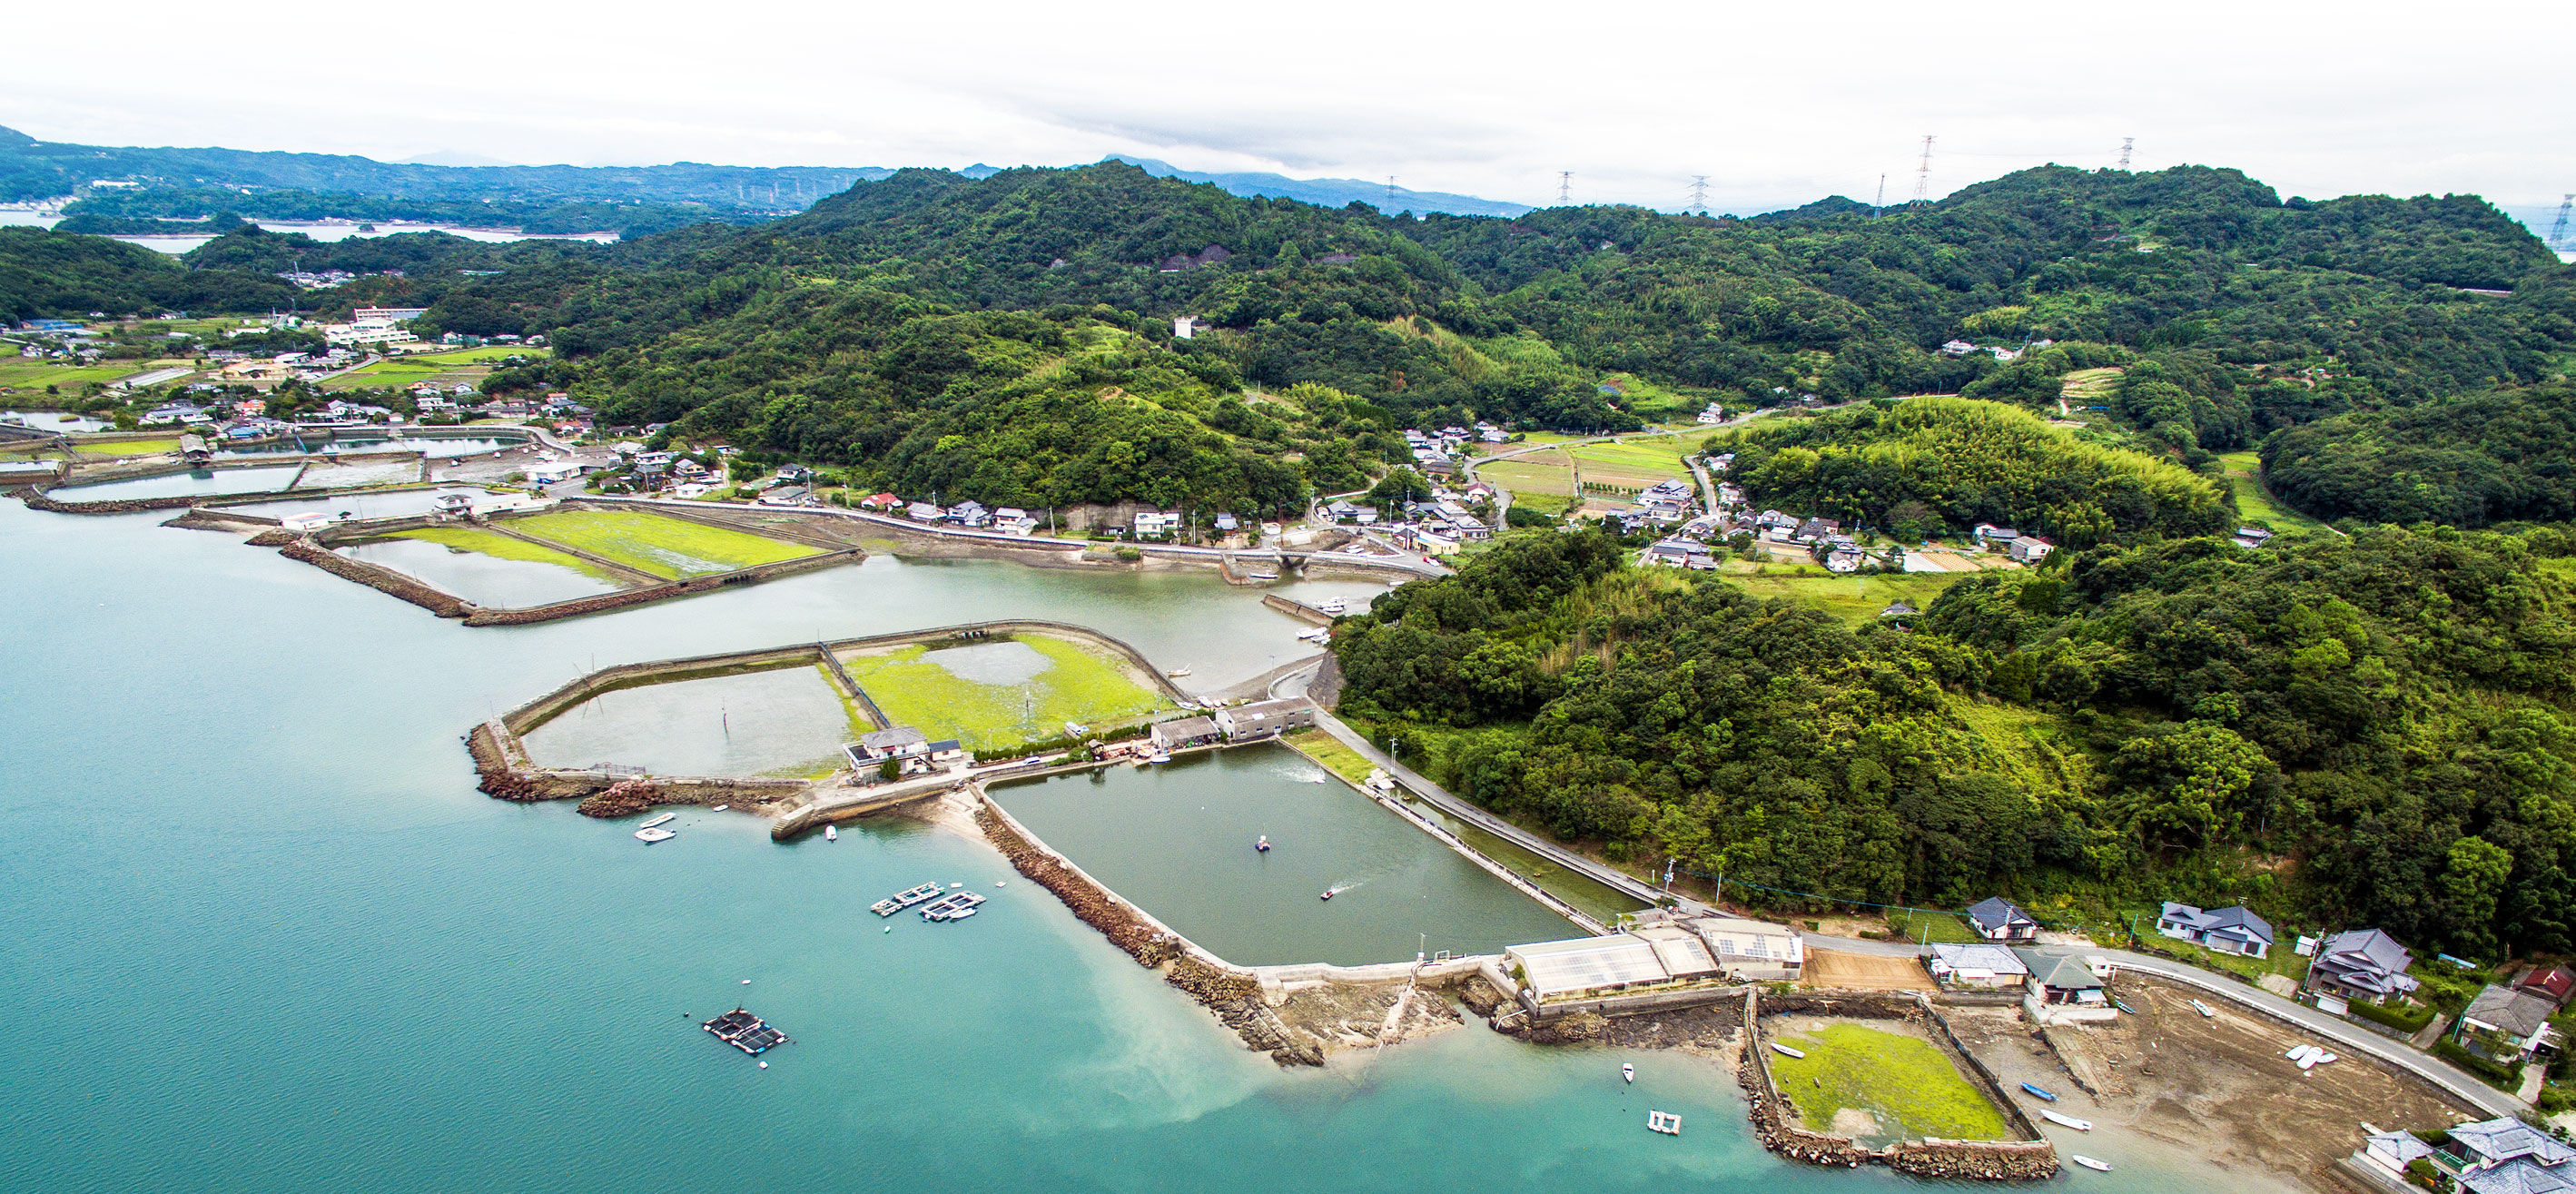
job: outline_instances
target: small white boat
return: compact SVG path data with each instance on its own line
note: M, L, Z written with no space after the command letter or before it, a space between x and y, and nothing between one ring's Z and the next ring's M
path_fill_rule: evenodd
M1659 1111L1650 1111L1648 1126L1651 1131L1669 1135L1680 1135L1681 1119L1678 1114Z
M2215 1011L2197 998L2190 1001L2190 1006L2206 1018L2214 1018Z
M638 829L652 829L668 823L676 818L676 813L665 813L648 820L640 825Z
M1336 616L1344 614L1347 609L1347 603L1343 598L1336 597L1318 604L1315 608L1320 612Z
M666 828L655 827L636 830L634 837L648 844L664 841L676 837L676 832Z
M1170 678L1184 678L1192 675L1192 669L1184 667L1182 668L1168 670L1165 674Z
M2043 1107L2038 1111L2043 1119L2075 1130L2089 1132L2092 1126L2089 1121L2073 1117Z
M710 811L719 812L729 810L729 804L719 804L712 807Z
M1172 756L1162 751L1157 751L1146 760L1150 764L1165 764L1171 762Z
M836 827L827 823L824 832L824 836L827 841L837 841L837 836Z
M1803 1051L1777 1042L1770 1042L1770 1048L1779 1054L1793 1058L1802 1059L1806 1056Z
M1633 1083L1635 1076L1635 1068L1633 1064L1623 1064L1622 1068L1623 1080L1629 1083Z
M2112 1166L2106 1162L2079 1154L2069 1156L2073 1162L2084 1167L2099 1171L2108 1172L2112 1170Z

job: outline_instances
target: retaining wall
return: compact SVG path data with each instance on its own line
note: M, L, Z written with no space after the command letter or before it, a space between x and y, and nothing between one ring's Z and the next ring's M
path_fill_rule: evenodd
M296 537L278 549L281 555L311 564L329 572L420 606L443 618L466 618L477 608L461 599L399 573L347 557L314 544L308 539Z
M673 598L694 595L863 560L867 553L861 548L847 548L840 551L756 566L740 570L529 607L507 608L478 608L465 620L468 626L526 625L598 613Z
M1765 996L1756 989L1745 992L1745 1033L1738 1079L1746 1090L1757 1135L1776 1153L1810 1163L1851 1167L1865 1162L1883 1164L1898 1171L1926 1178L2025 1181L2052 1177L2060 1167L2053 1147L2024 1112L2004 1092L1997 1077L1968 1051L1926 998L1880 993L1803 993ZM1797 1013L1905 1020L1923 1025L1938 1048L1964 1063L1977 1086L2022 1138L2008 1141L1910 1140L1872 1151L1845 1137L1812 1132L1794 1121L1793 1107L1779 1092L1768 1061L1769 1043L1761 1027L1762 1016Z

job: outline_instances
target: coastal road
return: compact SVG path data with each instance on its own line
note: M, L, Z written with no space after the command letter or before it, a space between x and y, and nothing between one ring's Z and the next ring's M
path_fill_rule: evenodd
M2042 950L2066 954L2103 956L2119 968L2175 982L2291 1023L2334 1044L2339 1051L2367 1055L2414 1074L2473 1107L2497 1116L2512 1116L2529 1109L2528 1105L2442 1060L2356 1026L2347 1021L2225 976L2160 958L2119 949L2084 946L2042 946ZM1910 942L1875 941L1801 932L1809 947L1884 956L1919 956L1919 949Z
M1566 849L1552 841L1518 827L1450 793L1385 754L1355 730L1319 706L1315 709L1319 727L1384 771L1416 795L1455 818L1637 900L1651 904L1664 895L1658 889L1627 874ZM1685 899L1685 907L1696 907Z

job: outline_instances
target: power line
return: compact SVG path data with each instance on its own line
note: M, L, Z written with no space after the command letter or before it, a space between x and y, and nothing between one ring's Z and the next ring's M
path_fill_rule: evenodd
M2117 168L2125 173L2131 169L2131 156L2134 144L2134 137L2124 137L2122 143L2119 155Z
M1570 189L1571 171L1560 171L1559 204L1564 205L1570 203Z
M1933 148L1935 137L1927 134L1922 141L1921 159L1918 168L1916 184L1910 205L1921 205L1929 202L1929 182Z
M2568 233L2571 206L2576 206L2576 194L2563 195L2562 204L2557 214L2552 232L2549 238L2548 247L2554 252L2567 252L2569 245Z
M1709 176L1703 175L1693 175L1690 187L1690 203L1684 208L1685 213L1693 213L1705 217L1709 214L1706 198Z

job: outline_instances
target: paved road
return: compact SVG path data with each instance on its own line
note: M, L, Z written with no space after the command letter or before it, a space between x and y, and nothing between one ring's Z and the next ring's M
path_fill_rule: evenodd
M1615 869L1567 850L1550 840L1528 832L1452 794L1389 757L1345 723L1319 707L1316 712L1319 727L1397 779L1406 788L1448 814L1555 863L1638 900L1651 903L1663 894L1656 888Z
M2293 1023L2333 1043L2338 1051L2368 1055L2416 1074L2472 1106L2494 1115L2515 1115L2529 1106L2442 1060L2328 1014L2221 975L2165 959L2113 948L2042 946L2043 950L2106 957L2117 967L2173 981ZM1810 947L1884 956L1915 956L1920 952L1913 943L1876 941L1801 933Z

